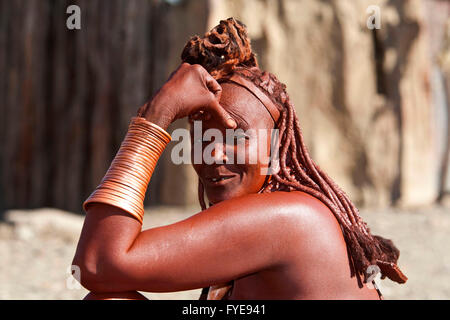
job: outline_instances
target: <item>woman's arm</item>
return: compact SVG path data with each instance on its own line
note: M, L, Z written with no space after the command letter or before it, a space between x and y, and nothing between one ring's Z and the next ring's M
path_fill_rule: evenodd
M183 221L166 227L156 228L141 232L141 223L122 209L102 203L91 202L87 209L87 214L73 263L81 268L81 283L91 291L102 292L114 292L136 290L159 291L174 291L192 288L199 288L226 281L269 267L278 262L275 256L276 243L266 248L267 239L273 240L273 232L277 231L275 222L268 218L268 207L257 200L269 197L269 195L251 197L224 202ZM192 114L203 109L218 117L227 127L234 127L231 118L219 104L221 87L201 66L184 63L177 69L149 104L139 110L139 115L165 129L172 121Z
M285 257L285 235L290 222L289 206L274 206L273 203L282 203L279 194L255 194L222 202L187 219L167 226L155 228L140 232L141 225L137 220L117 208L101 204L91 207L88 211L73 264L78 265L81 270L81 283L88 289L95 292L115 292L136 290L140 291L163 292L194 289L229 281L262 270L282 264Z

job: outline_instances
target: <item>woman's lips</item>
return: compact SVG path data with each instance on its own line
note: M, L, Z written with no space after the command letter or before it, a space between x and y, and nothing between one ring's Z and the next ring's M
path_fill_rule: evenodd
M234 178L237 176L235 175L229 175L225 176L219 176L209 177L205 178L207 184L213 186L217 186L224 185L228 183Z

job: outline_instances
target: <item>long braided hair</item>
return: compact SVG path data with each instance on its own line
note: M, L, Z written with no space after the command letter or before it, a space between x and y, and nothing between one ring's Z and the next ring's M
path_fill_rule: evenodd
M365 283L369 277L368 267L372 265L378 266L383 280L385 276L399 283L405 283L407 278L396 265L399 255L399 251L390 240L377 236L372 235L369 228L359 215L358 210L343 191L333 181L311 158L305 145L298 119L293 105L286 91L286 86L277 79L273 74L259 69L258 63L255 55L252 51L245 25L232 18L225 20L202 37L196 36L192 37L185 46L181 56L182 60L191 64L200 64L217 80L223 80L236 73L256 84L274 103L280 111L280 118L276 126L279 130L279 172L272 174L271 179L265 183L260 192L265 193L271 192L299 190L315 197L325 204L332 212L340 225L346 242L353 268L358 277L362 275ZM199 181L199 199L202 209L206 209L203 186Z

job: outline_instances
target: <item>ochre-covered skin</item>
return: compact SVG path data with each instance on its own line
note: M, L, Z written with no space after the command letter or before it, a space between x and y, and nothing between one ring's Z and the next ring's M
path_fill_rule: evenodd
M372 234L349 198L311 158L305 145L296 113L285 87L273 74L260 70L244 25L231 18L223 21L203 37L193 37L186 45L182 53L182 63L152 99L138 110L138 115L166 130L173 121L185 117L202 122L202 130L217 129L226 137L226 129L243 129L246 133L238 137L236 143L222 142L223 146L212 151L213 157L226 163L227 157L234 154L235 162L226 164L193 164L199 178L199 201L203 210L194 216L171 225L141 231L141 221L119 208L103 203L93 203L88 207L85 222L73 263L81 268L81 283L92 292L85 298L96 299L116 298L133 299L144 298L135 291L165 292L204 288L201 299L380 299L378 291L362 283L370 277L368 266L378 266L382 276L399 283L405 283L407 278L396 265L400 252L390 240ZM258 136L275 128L280 132L280 171L267 175L267 165L260 159L251 165L248 156L263 147ZM247 157L244 164L236 162L237 145L241 141L247 146ZM265 147L270 151L269 133ZM203 148L210 144L201 142Z
M210 174L227 174L231 172L236 176L220 186L212 186L205 181L206 194L212 199L213 206L185 220L166 226L142 231L140 222L120 209L104 204L93 204L89 207L73 263L81 267L81 283L92 292L87 298L142 298L132 291L167 292L207 287L235 280L230 299L380 299L376 291L359 284L357 276L351 277L351 269L345 241L338 223L328 208L316 198L299 191L257 194L266 177L257 174L259 164L249 165L200 165L194 166L201 180L206 180ZM272 129L274 124L269 113L259 101L243 88L233 84L223 84L221 88L202 67L183 64L171 78L148 106L139 110L144 117L165 129L174 120L194 113L201 107L213 116L203 118L204 129L212 127L225 131L228 118L233 118L238 126L259 129ZM170 101L182 101L179 105ZM224 108L219 111L212 108Z

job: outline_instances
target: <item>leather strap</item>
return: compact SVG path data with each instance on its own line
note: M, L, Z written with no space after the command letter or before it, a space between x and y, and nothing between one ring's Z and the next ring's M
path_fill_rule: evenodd
M252 82L236 74L235 74L229 78L223 80L233 82L245 88L251 92L265 107L271 116L276 125L280 116L280 112L275 105L265 93Z

